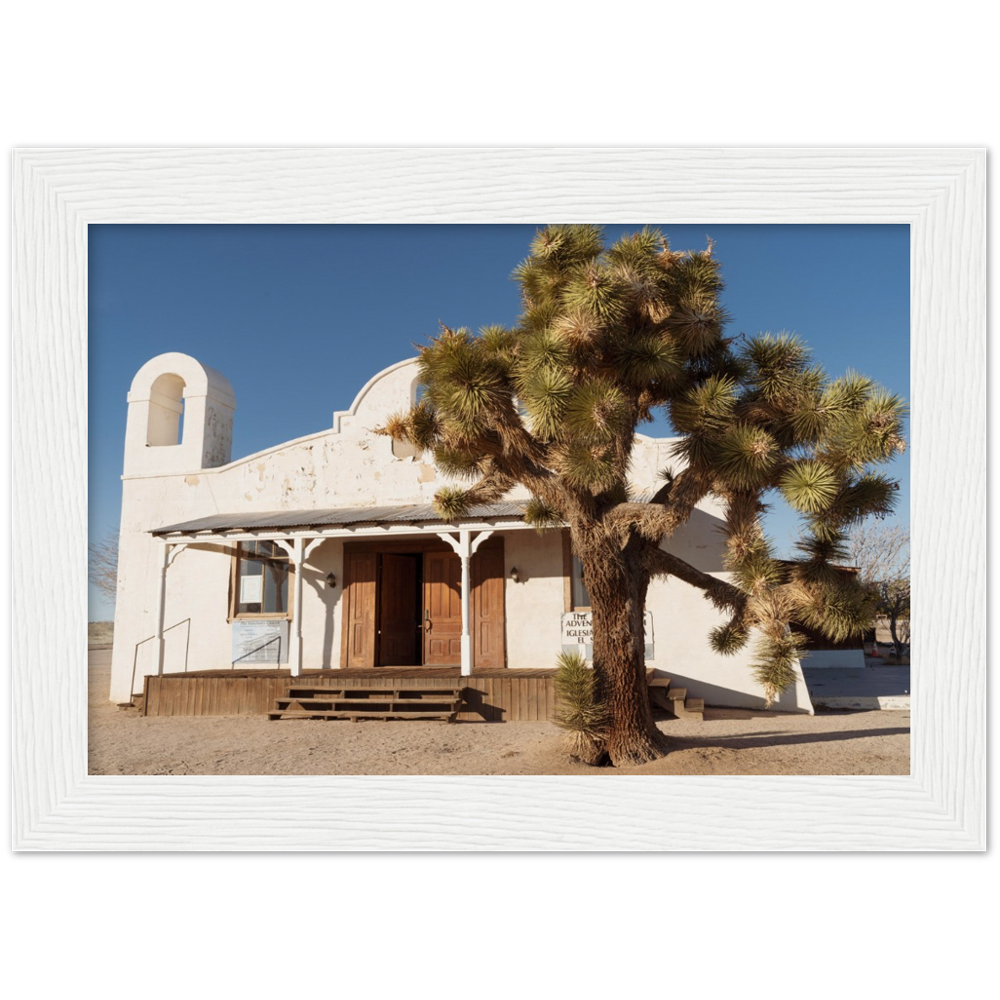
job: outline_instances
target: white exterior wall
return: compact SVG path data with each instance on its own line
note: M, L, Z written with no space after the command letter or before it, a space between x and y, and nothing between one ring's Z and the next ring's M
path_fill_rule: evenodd
M162 544L150 530L215 514L252 514L266 511L427 503L447 480L422 456L396 457L391 439L372 433L390 413L407 408L415 399L416 367L411 360L384 370L363 388L349 410L334 413L332 428L227 464L234 402L225 378L184 355L167 353L147 363L136 377L129 399L111 699L123 703L142 690L142 677L157 670L156 616ZM648 663L712 704L762 707L763 699L749 672L749 652L723 659L708 648L707 632L723 619L698 592L680 581L653 581L646 604L654 620L654 656ZM177 553L167 572L164 671L222 669L231 663L231 627L228 619L231 557L220 546L191 545ZM565 607L561 532L504 531L507 659L510 668L552 667L561 648L560 623ZM303 573L303 668L340 667L343 541L328 538L312 554ZM185 396L184 441L176 446L147 447L145 433L150 393L143 391L164 374L179 374L195 405ZM668 548L707 572L721 573L722 540L709 502L670 543ZM654 487L661 469L669 463L670 442L639 437L634 454L632 480L638 489ZM785 710L812 711L802 678L775 706ZM522 583L512 583L508 573L516 565ZM328 590L325 580L332 571L338 586Z
M689 696L703 698L708 705L762 709L766 704L761 689L752 676L753 638L744 650L732 656L718 655L709 644L709 632L727 618L703 598L700 591L675 578L653 580L647 596L647 610L652 614L654 625L654 657L648 662L660 673L670 677L675 686L688 688ZM724 579L721 505L712 498L699 505L689 522L680 528L662 547L702 571ZM813 712L804 680L799 669L796 683L781 693L773 706L775 710Z
M507 577L505 596L507 603L505 611L508 666L512 668L552 668L561 650L561 617L564 610L563 547L561 532L553 529L540 533L530 530L507 533L504 542ZM520 583L509 580L510 569L517 567Z

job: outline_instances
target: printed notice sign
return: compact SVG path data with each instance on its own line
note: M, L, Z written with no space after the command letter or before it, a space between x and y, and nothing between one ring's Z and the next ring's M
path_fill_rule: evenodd
M263 591L263 576L260 575L256 576L242 576L240 582L240 604L262 603Z
M590 612L571 612L562 614L561 623L561 639L562 653L580 652L588 661L593 658L593 637L592 616ZM654 653L652 615L648 612L644 612L645 654L646 659L653 659Z
M234 665L276 664L288 662L288 649L289 621L263 619L251 621L233 621L232 626L232 661Z

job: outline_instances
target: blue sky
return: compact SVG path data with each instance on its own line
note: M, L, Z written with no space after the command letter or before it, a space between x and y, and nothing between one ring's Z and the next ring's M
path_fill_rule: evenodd
M519 311L518 289L509 274L527 252L535 225L92 225L89 232L89 529L95 540L116 529L119 518L127 391L135 372L152 356L169 351L185 352L228 376L237 397L233 442L233 459L330 426L332 411L346 408L372 373L414 354L414 347L436 333L439 323L476 328L491 323L514 324ZM903 225L683 225L658 224L676 249L703 248L707 234L714 239L726 283L723 301L733 318L727 334L791 331L807 341L815 359L834 375L853 367L909 399L909 228ZM780 555L789 551L796 524L790 513L776 508L766 523ZM901 481L896 521L909 523L909 455L895 461L889 472ZM113 610L90 588L90 620L110 618ZM647 224L605 226L609 240ZM669 435L666 420L639 429L646 434Z

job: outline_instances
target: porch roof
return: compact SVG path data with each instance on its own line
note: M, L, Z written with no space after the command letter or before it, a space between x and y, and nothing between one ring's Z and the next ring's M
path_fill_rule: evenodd
M403 524L437 526L489 522L496 520L523 521L526 501L510 501L470 507L465 517L444 521L430 504L357 507L218 514L151 529L150 533L157 536L205 534L218 534L228 532L293 531L313 530L326 533L332 529Z

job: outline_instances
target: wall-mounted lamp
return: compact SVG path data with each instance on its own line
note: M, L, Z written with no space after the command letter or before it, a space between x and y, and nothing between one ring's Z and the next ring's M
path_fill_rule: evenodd
M520 578L519 573L516 567L512 567L509 575L512 582L516 584L520 582Z
M327 575L326 580L327 587L331 589L335 588L337 583L335 575L332 572Z

